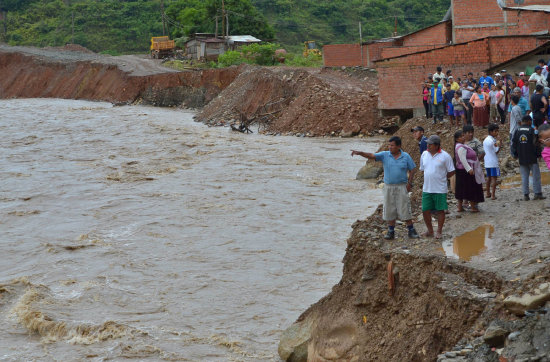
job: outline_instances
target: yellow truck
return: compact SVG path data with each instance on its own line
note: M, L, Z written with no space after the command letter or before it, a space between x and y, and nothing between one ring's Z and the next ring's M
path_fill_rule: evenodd
M150 46L151 57L155 59L161 59L165 57L171 56L174 54L175 46L175 40L170 40L168 36L160 36L158 37L152 37L151 40L151 48Z

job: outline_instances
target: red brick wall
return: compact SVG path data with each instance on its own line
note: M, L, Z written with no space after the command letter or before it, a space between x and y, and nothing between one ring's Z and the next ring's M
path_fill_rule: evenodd
M379 99L378 108L383 109L408 109L423 108L421 95L422 83L429 74L433 74L438 65L445 69L451 69L456 78L471 71L476 74L483 70L524 53L541 44L536 41L534 37L510 37L508 38L488 38L460 44L453 45L424 52L412 54L396 58L381 60L376 63L379 85Z
M402 38L403 42L402 46L418 46L446 44L453 40L449 38L449 31L451 26L451 22L447 21L421 30L409 35L407 35Z
M512 38L504 37L490 39L489 46L490 62L494 65L505 62L510 59L516 57L533 49L545 43L547 40L540 40L534 37L523 36L519 37L510 37Z
M441 45L426 45L422 46L392 47L387 47L382 50L381 56L379 59L385 58L389 58L404 55L437 48L443 47L447 45L439 44Z
M506 19L507 27L504 26L504 12L498 5L496 0L487 0L483 1L473 0L453 0L455 42L458 43L491 36L504 35L525 35L540 31L549 29L550 21L550 14L541 12L508 10L506 13ZM528 0L522 5L549 5L548 0ZM513 0L507 0L507 5L513 7L517 6ZM493 26L486 27L478 27L485 24Z
M394 44L391 42L374 42L376 43L364 44L363 47L363 62L361 65L361 50L359 44L336 44L323 46L323 55L324 65L329 67L348 66L374 66L373 62L376 60L381 59L381 55L383 48Z
M454 21L454 26L471 25L495 23L503 23L503 11L498 5L497 0L485 0L481 1L477 0L452 0ZM481 35L478 37L482 37L485 35Z

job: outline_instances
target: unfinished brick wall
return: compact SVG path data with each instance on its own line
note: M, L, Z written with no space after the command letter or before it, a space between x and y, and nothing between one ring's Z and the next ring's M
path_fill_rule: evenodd
M377 60L381 59L383 49L388 46L394 44L394 43L390 41L388 42L376 42L363 45L363 61L361 61L361 49L359 44L336 44L323 46L323 54L324 66L332 67L347 66L374 66L373 62Z
M540 45L544 41L538 41L533 37L504 37L502 38L486 38L427 51L384 60L376 62L379 84L379 99L378 108L383 109L415 109L423 107L421 94L422 84L426 79L427 75L435 72L437 65L445 69L451 69L456 77L461 77L471 71L476 74L485 69L520 55Z
M491 38L488 44L489 46L490 63L494 65L505 62L512 58L518 56L546 43L548 41L544 39L537 39L536 37L524 36L518 36L514 37L503 37Z
M423 29L408 35L402 36L402 46L420 46L433 45L448 44L451 40L451 21L445 21L437 24Z
M401 46L391 47L387 47L382 49L381 57L380 59L386 58L390 58L408 54L410 54L422 51L434 49L446 46L449 44L442 45L437 45L429 46L431 45L417 46L407 46L399 47Z
M550 14L542 12L510 10L504 11L499 7L496 0L487 0L483 1L473 0L455 0L452 2L454 15L454 22L453 26L456 43L464 42L489 36L506 35L525 35L549 29L550 19ZM521 6L532 5L549 5L548 0L528 0ZM506 6L517 7L513 0L508 0Z

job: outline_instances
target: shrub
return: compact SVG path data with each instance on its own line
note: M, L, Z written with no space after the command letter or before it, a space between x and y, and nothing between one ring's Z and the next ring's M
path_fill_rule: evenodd
M237 65L248 62L244 59L239 51L228 51L218 57L218 65L221 67L227 67L233 65Z

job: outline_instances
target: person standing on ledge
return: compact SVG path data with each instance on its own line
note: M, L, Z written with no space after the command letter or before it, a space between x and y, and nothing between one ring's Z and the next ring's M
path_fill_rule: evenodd
M422 235L428 237L433 236L437 239L442 239L442 230L445 220L445 212L448 208L447 201L447 194L448 190L447 179L451 177L455 174L455 167L451 156L440 148L441 141L440 137L436 135L432 135L427 140L428 147L427 151L422 154L420 161L420 170L424 172L424 180L422 198L422 208L424 221L428 230ZM432 210L436 210L438 223L437 232L434 234L431 217Z
M401 138L394 136L388 140L388 151L384 151L376 153L369 153L353 150L351 150L351 156L358 155L371 160L382 161L384 171L383 208L383 218L388 224L388 231L384 237L387 241L395 238L395 231L396 219L398 218L406 223L408 230L408 237L414 239L419 238L412 221L412 212L410 199L408 195L413 185L412 181L416 170L416 165L409 154L401 150Z

